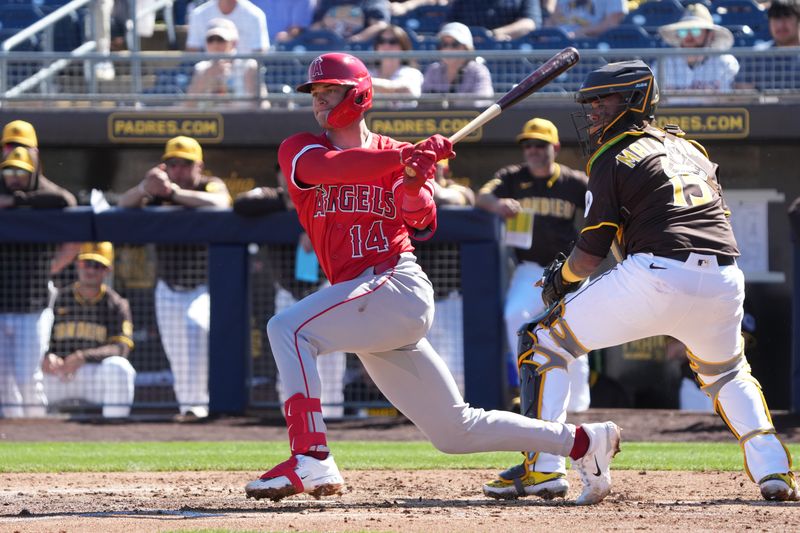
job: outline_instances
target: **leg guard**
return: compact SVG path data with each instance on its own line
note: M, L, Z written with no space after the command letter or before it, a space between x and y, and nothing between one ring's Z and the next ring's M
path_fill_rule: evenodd
M561 334L569 329L561 318L564 309L562 303L547 310L537 317L535 321L524 325L519 331L518 356L518 363L520 378L520 411L524 416L550 421L565 422L570 393L570 380L567 367L572 360L573 343L574 336ZM530 451L525 462L529 470L540 472L565 472L565 460L557 456ZM553 349L544 346L540 341L539 336L545 336L552 341ZM559 331L552 329L559 323L563 324Z
M316 427L313 419L314 413L321 413L321 404L318 398L306 398L302 393L297 393L287 400L284 405L286 422L288 427L288 433L292 455L301 454L308 454L309 451L326 453L328 450L325 432L315 431Z
M687 350L691 368L695 372L702 389L711 399L715 410L724 421L738 441L743 450L745 470L751 480L758 482L770 475L791 472L791 458L787 449L777 437L766 402L759 383L750 373L750 369L743 352L730 360L719 363L711 363L701 360Z

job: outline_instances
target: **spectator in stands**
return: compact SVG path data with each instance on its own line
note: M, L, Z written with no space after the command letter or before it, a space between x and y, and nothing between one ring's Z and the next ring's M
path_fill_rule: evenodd
M528 242L512 244L516 265L507 290L504 314L508 344L516 369L517 351L517 332L522 325L529 322L544 309L540 287L534 286L541 278L545 267L560 253L568 254L577 236L577 224L580 219L579 213L585 206L588 178L584 173L555 162L560 146L557 128L550 120L534 118L527 122L516 139L522 150L523 163L510 165L501 169L480 189L476 205L507 220L516 218L518 230L531 236ZM588 357L573 360L568 370L570 397L568 408L571 412L587 410L590 402ZM515 379L512 386L516 388L518 384Z
M53 318L50 302L51 294L49 283L50 277L71 261L76 251L74 247L48 244L4 243L0 245L0 406L5 417L44 416L46 403L42 383L41 360L47 345ZM0 209L29 207L36 209L59 208L76 205L75 196L41 176L38 149L25 144L36 144L35 132L29 123L14 121L4 127L2 143L5 149L11 143L17 143L0 164Z
M101 405L104 418L125 418L129 416L134 397L134 384L136 373L127 358L134 345L132 338L133 328L129 303L103 282L113 267L113 247L110 242L84 243L77 257L77 281L60 291L54 305L55 317L48 350L42 363L45 394L50 405L65 400L82 400Z
M681 90L730 91L734 80L739 70L739 64L735 57L729 54L714 56L699 54L695 55L670 56L663 59L663 64L653 68L655 72L663 72L660 82L662 89ZM708 48L716 50L729 50L735 41L730 30L714 23L709 10L702 4L696 3L688 6L685 14L679 22L659 27L659 32L663 40L671 46L689 49L694 48Z
M741 67L734 86L738 89L775 90L797 90L800 86L800 56L794 53L787 54L748 56L740 59ZM779 48L800 46L800 5L797 0L773 0L767 11L771 41L756 44L755 49L762 50L774 50Z
M494 39L498 41L505 41L514 39L524 36L542 25L542 14L540 0L452 0L450 20L462 23L470 27L485 27L490 30Z
M111 18L114 5L114 0L95 0L92 5L93 37L96 43L96 52L106 55L110 55L111 37ZM112 61L101 61L94 64L95 77L100 81L112 81L115 77L115 71Z
M155 291L156 318L163 346L173 372L175 393L180 409L179 421L205 418L208 414L208 340L210 305L207 281L207 247L202 245L161 244L156 246L158 282ZM187 207L229 207L231 202L227 187L220 178L203 174L203 153L200 144L193 138L178 136L167 141L161 164L150 169L142 181L121 195L118 201L120 207L134 208L155 205L175 205Z
M219 59L204 60L195 64L193 76L187 91L190 96L215 95L248 96L253 98L249 101L215 102L203 101L199 99L187 101L190 105L198 103L209 105L224 105L238 107L255 107L261 103L255 98L259 96L268 108L268 101L263 99L267 94L266 86L261 76L258 62L254 59L234 58L239 37L236 26L229 19L217 18L210 21L206 34L206 52L221 55Z
M450 4L450 0L392 0L390 4L391 15L394 17L399 17L415 10L420 7L429 6L445 6Z
M461 23L453 22L444 25L438 34L439 43L438 48L443 51L442 59L429 65L425 72L422 89L423 93L454 93L462 95L467 94L485 97L491 97L493 93L491 74L485 65L467 57L451 56L451 51L470 51L474 50L472 35L468 27Z
M265 12L268 23L269 38L271 43L289 41L295 37L311 24L317 0L252 0L254 4Z
M391 17L388 0L319 0L314 14L312 28L332 30L347 40L353 42L368 42L389 25Z
M596 37L609 29L619 25L629 10L627 0L557 0L555 8L545 25L553 27L559 27L565 30L570 37L575 38Z
M416 65L415 60L402 57L381 56L371 74L374 93L391 95L395 94L400 95L419 97L422 91L423 75ZM412 50L412 43L406 31L398 26L390 25L377 36L374 42L374 49L378 52L393 52L398 53ZM417 102L398 100L390 102L393 107L414 107Z
M187 51L202 51L205 44L205 33L209 26L210 21L217 18L226 18L233 22L242 38L238 43L237 52L244 54L266 51L270 48L270 43L266 17L263 11L248 0L211 0L192 10L189 15L188 31L186 46Z

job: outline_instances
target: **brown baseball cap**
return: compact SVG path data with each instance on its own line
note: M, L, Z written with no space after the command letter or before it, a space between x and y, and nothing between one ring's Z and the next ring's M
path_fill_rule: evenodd
M540 118L533 118L525 123L522 132L518 135L516 139L518 143L528 139L538 139L555 145L559 144L558 130L554 124L548 120Z

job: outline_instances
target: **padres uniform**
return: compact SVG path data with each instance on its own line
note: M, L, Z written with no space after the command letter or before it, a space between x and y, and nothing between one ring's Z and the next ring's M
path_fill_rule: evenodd
M522 209L534 213L532 245L529 249L513 248L517 262L508 287L504 309L504 316L508 345L512 352L515 366L519 328L544 310L540 288L534 285L541 279L544 267L552 261L558 253L567 254L578 236L574 221L578 210L583 208L588 179L585 174L554 162L554 172L549 178L534 177L526 164L516 164L502 168L480 189L479 194L491 194L498 198L512 198L518 200ZM577 360L569 366L570 390L569 411L583 411L589 407L589 367L587 358Z
M163 347L169 361L174 380L174 390L181 414L192 413L201 418L207 416L209 399L208 386L208 338L210 314L210 301L207 282L207 245L160 244L156 246L158 280L155 291L156 317ZM225 186L219 177L203 176L194 189L200 191L213 191ZM173 205L168 199L154 198L149 205Z
M622 262L563 299L550 326L541 325L533 333L537 338L531 365L545 364L548 353L568 362L593 350L656 335L670 335L686 345L691 365L704 389L744 450L747 475L757 482L773 474L789 472L790 457L777 437L758 382L751 376L744 352L740 325L743 314L744 276L734 260L739 254L717 180L717 165L710 162L702 150L688 141L650 126L616 136L598 150L587 165L590 177L586 205L586 222L576 246L591 255L604 257L615 238L624 256ZM565 398L551 395L545 378L542 404L550 419L557 420L565 413ZM541 453L538 460L555 466L561 459Z
M67 399L83 399L103 406L103 416L109 418L128 416L134 399L134 383L136 373L126 356L133 347L131 312L127 301L106 285L102 285L99 294L95 299L87 300L80 295L75 283L59 293L54 306L54 320L48 352L63 358L77 351L81 351L86 361L69 381L63 381L57 376L45 373L44 386L48 401L52 403Z
M20 244L0 243L0 413L6 417L41 416L45 414L46 399L43 392L41 362L47 345L53 318L49 305L51 296L49 286L51 265L56 253L56 246L51 244ZM20 168L32 172L28 188L24 190L8 190L4 180L0 180L0 194L13 197L14 207L27 207L36 209L59 208L77 205L74 196L41 175L37 149L18 147L12 150L0 167ZM17 142L24 140L12 136L8 139Z

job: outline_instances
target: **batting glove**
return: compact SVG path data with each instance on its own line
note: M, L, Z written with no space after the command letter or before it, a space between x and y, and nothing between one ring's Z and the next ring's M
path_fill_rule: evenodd
M431 151L436 154L436 160L450 159L454 158L456 154L453 150L453 144L448 138L438 134L436 134L416 144L416 148L420 150Z
M414 196L418 195L420 190L428 179L434 179L436 168L436 156L434 152L428 151L415 150L405 162L406 170L403 184L407 194Z

